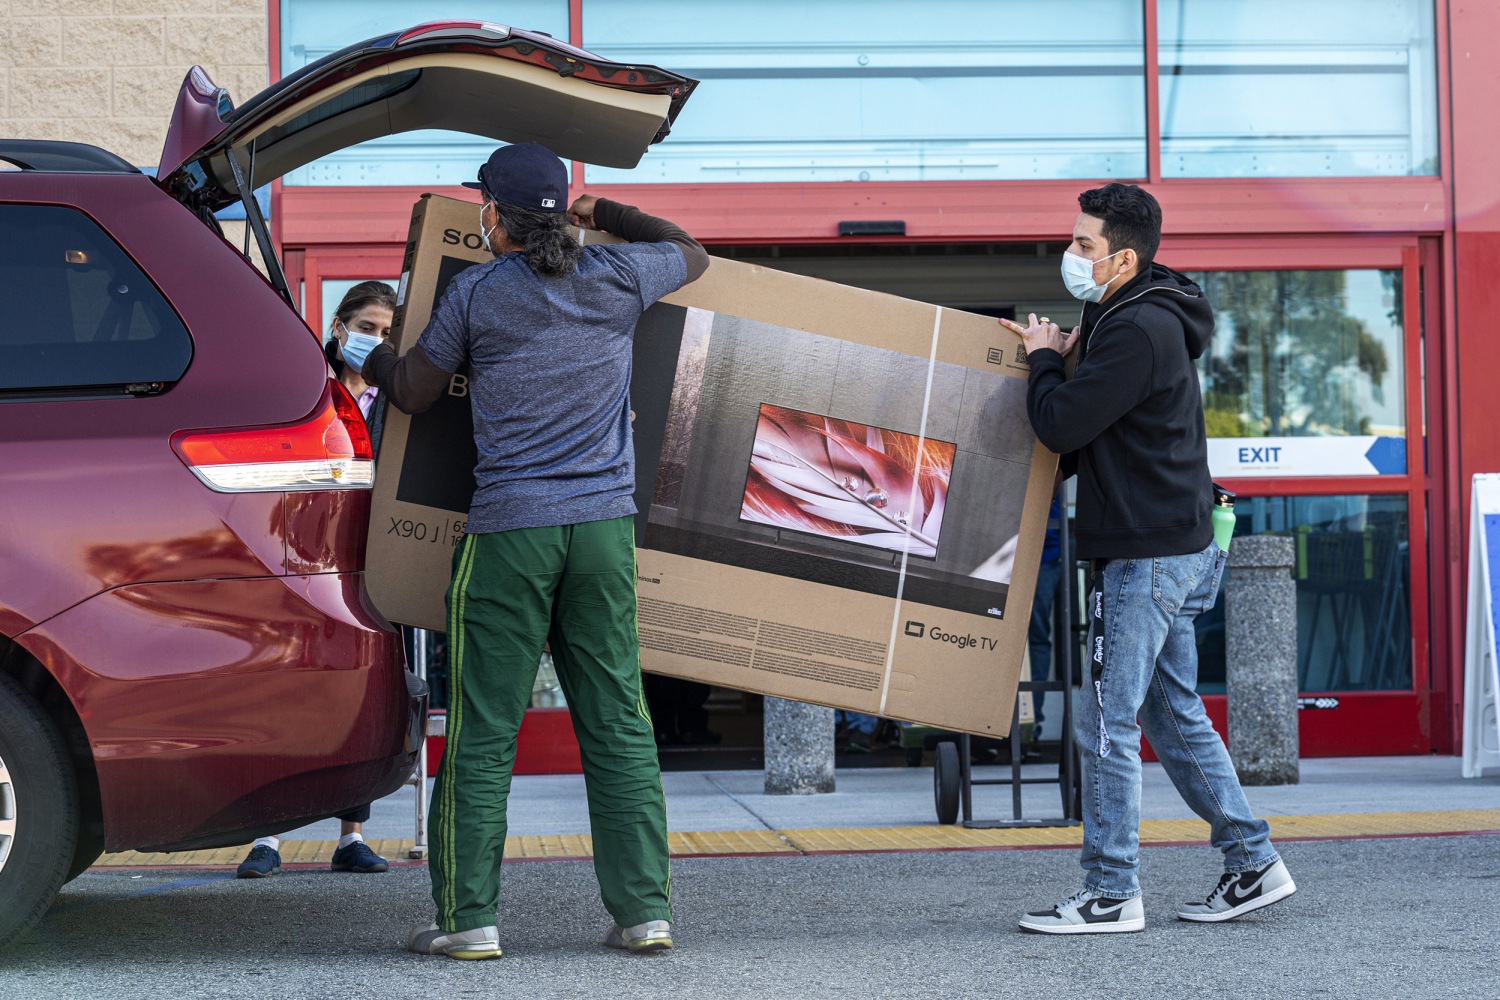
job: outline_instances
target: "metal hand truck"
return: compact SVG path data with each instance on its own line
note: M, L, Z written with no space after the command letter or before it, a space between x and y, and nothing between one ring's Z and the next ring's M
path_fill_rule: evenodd
M973 777L971 735L958 733L957 739L937 743L934 764L934 801L939 824L957 823L961 809L963 826L972 829L1074 826L1081 822L1081 809L1078 761L1072 726L1074 662L1087 629L1073 596L1077 562L1071 557L1072 549L1063 493L1060 488L1059 557L1065 571L1060 574L1056 618L1058 622L1055 660L1060 672L1060 680L1036 682L1028 679L1021 681L1017 691L1038 693L1059 690L1064 694L1058 770L1056 777L1025 777L1021 769L1019 694L1012 714L1009 776L998 778L977 778ZM1011 819L979 820L973 819L973 788L977 785L1007 785L1011 785L1012 815ZM1056 784L1060 787L1061 817L1024 818L1022 803L1022 787L1027 784Z

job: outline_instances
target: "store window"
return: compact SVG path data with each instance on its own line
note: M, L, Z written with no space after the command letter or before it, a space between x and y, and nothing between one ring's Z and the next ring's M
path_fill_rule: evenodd
M1199 359L1212 471L1222 477L1368 475L1406 473L1406 414L1401 272L1394 270L1205 271L1188 275L1202 287L1215 310L1216 330L1208 352Z
M1433 0L1387 0L1375 6L1355 0L1157 0L1160 76L1161 170L1165 177L1344 176L1434 175L1438 173L1438 112Z
M352 44L431 20L470 19L505 23L566 40L569 36L568 0L510 0L500 5L491 0L448 0L440 8L410 0L281 0L280 65L282 77ZM411 185L449 185L474 180L478 167L497 144L494 140L462 133L433 130L418 130L355 145L332 153L285 175L284 184L308 186Z
M1295 542L1294 576L1297 595L1298 686L1302 692L1334 692L1409 690L1413 684L1408 500L1405 495L1345 495L1241 498L1237 504L1236 536L1269 534L1291 537ZM1201 694L1225 691L1224 600L1222 591L1217 605L1197 620Z
M858 4L776 0L717 0L710 16L685 16L678 0L586 0L582 5L584 46L617 61L653 63L704 81L678 119L671 138L651 150L636 170L587 168L590 182L760 182L969 180L1140 177L1145 175L1143 8L1130 0L1012 0L1006 4L932 0L917 7L900 0L867 0Z

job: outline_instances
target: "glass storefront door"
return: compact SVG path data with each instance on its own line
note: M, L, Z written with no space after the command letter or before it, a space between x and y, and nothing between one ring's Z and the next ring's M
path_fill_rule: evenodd
M1159 259L1182 267L1209 294L1218 325L1210 351L1199 361L1214 478L1239 494L1237 535L1278 535L1294 539L1293 577L1297 591L1298 685L1303 698L1302 729L1304 754L1425 752L1430 748L1425 708L1429 684L1426 526L1427 512L1419 267L1415 246L1289 246L1284 268L1234 268L1234 251L1164 247ZM1224 601L1199 620L1200 690L1213 706L1225 688Z

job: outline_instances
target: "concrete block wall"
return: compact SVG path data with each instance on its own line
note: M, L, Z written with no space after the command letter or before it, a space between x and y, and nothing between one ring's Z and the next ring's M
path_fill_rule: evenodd
M144 168L157 166L177 92L190 67L197 63L240 104L268 85L268 0L0 0L0 134L6 137L79 141L101 146Z

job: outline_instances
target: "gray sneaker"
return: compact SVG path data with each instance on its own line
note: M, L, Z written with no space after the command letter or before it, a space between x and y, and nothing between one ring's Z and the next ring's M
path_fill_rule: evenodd
M1135 932L1143 930L1145 926L1143 905L1139 897L1116 898L1100 895L1088 889L1084 889L1047 910L1027 912L1018 923L1022 930L1034 933L1059 934L1082 934Z
M441 955L460 960L481 960L501 957L502 952L498 942L498 928L494 925L462 931L450 932L444 931L434 924L419 925L411 930L406 941L406 949L419 954Z
M1294 893L1296 886L1283 862L1279 859L1267 866L1238 873L1224 873L1213 891L1205 901L1184 904L1178 911L1178 919L1197 922L1220 922L1229 920L1276 902Z
M632 953L641 954L671 949L673 944L670 922L663 920L652 920L623 929L617 923L611 927L604 941L605 946L613 948L626 950Z

